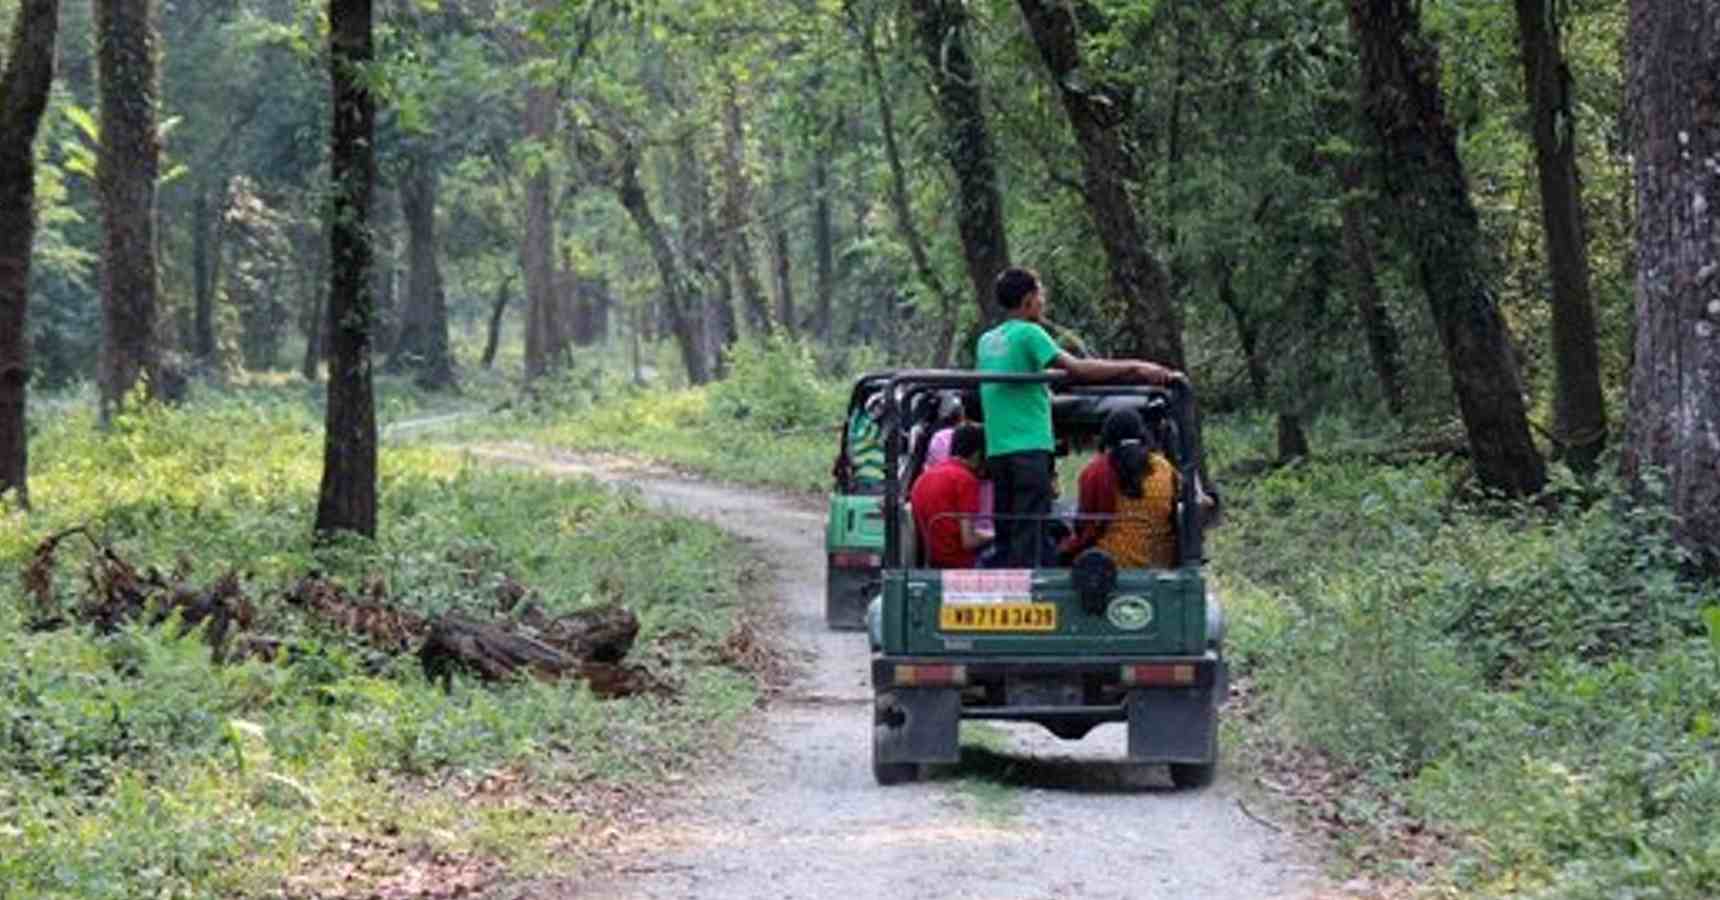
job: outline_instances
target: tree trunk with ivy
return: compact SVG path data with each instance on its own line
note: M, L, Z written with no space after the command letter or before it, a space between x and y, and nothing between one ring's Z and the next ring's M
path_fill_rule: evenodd
M331 180L332 196L330 313L331 357L328 383L324 462L314 531L323 537L342 531L375 537L377 512L377 441L371 359L374 308L371 281L372 249L368 218L375 174L374 155L375 106L361 70L373 60L371 0L330 0L328 9L332 92Z
M148 394L155 395L159 366L155 336L158 291L155 228L155 202L160 150L156 120L158 94L155 20L152 0L96 0L95 9L100 97L100 138L97 159L97 180L103 216L102 285L103 331L100 373L101 416L106 423L142 379L149 381Z
M989 129L979 76L968 48L968 11L962 0L911 0L909 5L943 131L942 148L957 181L957 220L965 263L982 327L998 321L1002 314L993 299L995 277L1009 265L1008 242L1003 220L994 143Z
M21 505L28 506L26 409L30 362L27 330L29 275L35 226L35 138L46 106L53 75L58 22L58 0L24 0L17 13L0 76L0 222L9 223L0 230L0 496L11 493Z
M1639 486L1651 477L1662 477L1675 520L1674 535L1711 572L1720 573L1720 400L1720 184L1720 0L1632 0L1628 48L1630 129L1633 144L1637 206L1636 341L1629 395L1628 437L1623 460L1624 475Z
M1545 482L1545 465L1531 437L1520 378L1505 325L1487 281L1479 219L1469 195L1453 129L1445 115L1437 48L1421 33L1417 3L1412 0L1349 0L1349 21L1360 50L1363 107L1384 152L1384 180L1394 200L1400 228L1413 257L1445 354L1478 479L1482 487L1516 497L1537 493Z

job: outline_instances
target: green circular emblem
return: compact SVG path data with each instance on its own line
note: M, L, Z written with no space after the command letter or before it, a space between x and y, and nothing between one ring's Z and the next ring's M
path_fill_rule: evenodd
M1151 624L1154 614L1153 605L1146 598L1134 595L1120 595L1111 600L1107 608L1106 615L1109 622L1116 628L1123 631L1139 631Z

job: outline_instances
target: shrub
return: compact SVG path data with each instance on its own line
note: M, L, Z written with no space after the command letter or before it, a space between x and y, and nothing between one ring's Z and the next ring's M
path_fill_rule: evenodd
M750 427L772 430L811 427L835 422L841 411L833 408L831 394L819 379L816 360L811 347L805 342L777 333L760 340L752 339L739 342L729 350L730 375L710 388L710 412L717 421L743 422Z

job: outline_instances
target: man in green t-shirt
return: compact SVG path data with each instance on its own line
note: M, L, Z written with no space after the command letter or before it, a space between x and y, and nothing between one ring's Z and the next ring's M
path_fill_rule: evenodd
M1042 525L1051 512L1053 492L1052 462L1054 445L1049 388L1043 384L986 383L980 388L989 472L995 493L997 566L1027 568L1053 564L1054 552ZM1163 385L1185 378L1181 372L1144 360L1102 360L1076 357L1061 349L1040 324L1046 303L1039 277L1031 269L1012 267L999 274L994 287L995 299L1005 311L1005 320L979 338L976 357L979 372L1034 373L1060 368L1078 382L1140 382Z

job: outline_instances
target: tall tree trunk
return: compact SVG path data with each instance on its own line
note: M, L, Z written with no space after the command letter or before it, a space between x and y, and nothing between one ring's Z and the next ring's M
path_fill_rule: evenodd
M954 356L959 301L946 286L931 262L924 240L919 232L912 211L907 176L896 132L894 106L877 47L875 21L868 20L854 24L859 33L866 69L876 94L883 148L890 177L889 200L899 238L907 248L917 276L936 301L939 311L939 331L934 352L936 367L949 367ZM863 222L866 216L858 215L855 222Z
M1231 314L1243 353L1246 371L1255 402L1263 407L1270 404L1270 372L1259 339L1259 324L1240 301L1233 284L1233 264L1222 255L1215 258L1212 263L1219 301Z
M101 116L97 180L102 200L104 242L102 258L103 336L101 366L101 418L106 423L141 379L149 380L148 395L155 397L159 366L155 334L157 315L157 271L154 212L159 150L156 122L157 89L155 24L152 0L99 0L95 3Z
M370 217L367 223L371 241L370 274L372 294L371 345L373 356L385 356L397 338L402 314L399 285L399 257L395 226L400 217L399 191L381 179L380 174L373 186Z
M740 336L734 308L733 283L728 273L729 237L718 224L713 207L707 167L701 158L692 135L688 134L678 143L674 178L682 205L680 213L692 233L692 267L701 286L700 304L704 353L709 362L712 376L719 380L727 376L727 354ZM603 288L604 304L608 305L608 288Z
M1169 11L1173 21L1173 38L1176 48L1173 76L1169 91L1165 144L1164 191L1165 245L1172 254L1169 275L1172 297L1179 297L1189 280L1177 252L1180 240L1175 224L1179 212L1176 200L1178 187L1182 184L1184 152L1183 129L1189 71L1195 64L1191 58L1193 48L1199 46L1199 39L1190 34L1192 27L1188 0L1173 0Z
M1652 469L1663 471L1675 522L1675 537L1711 572L1720 573L1720 423L1720 224L1716 218L1720 201L1720 0L1631 0L1628 46L1630 131L1634 151L1637 206L1636 341L1629 395L1628 440L1623 459L1625 476L1640 484Z
M771 319L764 289L758 278L755 258L750 239L751 180L746 168L745 140L738 86L732 80L725 86L723 119L724 175L724 192L721 217L734 276L739 287L749 329L755 335L767 334L771 328Z
M957 220L967 269L982 328L1001 319L1001 311L994 301L994 281L1010 262L997 175L995 149L987 123L979 77L967 46L968 11L962 0L909 0L918 38L929 69L931 84L944 135L942 146L957 179L958 203Z
M326 537L343 530L374 538L377 514L377 436L371 366L371 329L374 310L370 273L372 250L368 221L375 173L374 151L375 107L362 70L373 60L371 0L330 0L328 8L332 94L331 175L333 198L330 254L331 264L330 313L332 359L329 373L324 461L315 526L316 533Z
M815 260L814 307L813 331L818 340L826 343L830 342L833 296L835 288L834 233L832 210L829 195L830 187L828 151L816 152L813 162L813 233Z
M1370 359L1389 411L1396 418L1404 413L1403 370L1399 335L1391 320L1378 282L1374 247L1363 201L1359 195L1364 182L1357 163L1345 161L1339 164L1339 177L1347 195L1341 206L1343 243L1352 283L1352 288Z
M418 154L410 161L400 180L401 207L407 230L408 286L399 329L388 364L389 371L414 372L417 385L429 390L442 390L454 387L457 381L450 349L446 294L439 264L435 222L439 175L428 154Z
M770 196L762 217L768 227L776 321L785 334L792 336L799 330L792 280L792 265L788 226L787 197L787 167L781 144L772 142L767 153L769 164Z
M520 253L526 293L525 352L525 377L530 381L546 373L550 364L550 326L554 301L554 224L551 200L552 188L547 166L539 165L532 170L526 185L525 234ZM550 144L555 126L557 100L553 88L534 84L528 88L525 107L525 138L545 146Z
M511 296L512 276L505 276L499 280L486 333L486 342L482 353L480 365L487 370L492 368L499 344L499 339L503 317Z
M1485 278L1478 215L1469 197L1453 131L1444 114L1437 49L1422 36L1415 0L1349 0L1349 20L1360 49L1364 109L1386 153L1386 182L1395 199L1399 223L1415 257L1446 356L1477 475L1482 486L1516 497L1536 493L1545 482L1545 465L1531 438L1520 380L1506 328Z
M1552 284L1552 326L1555 373L1554 434L1567 461L1578 471L1592 471L1606 442L1607 420L1602 387L1579 178L1570 73L1563 58L1554 0L1515 0L1526 90L1530 100L1546 248Z
M18 9L0 75L0 147L0 221L9 224L0 230L0 497L10 492L21 506L28 507L28 444L26 426L27 395L30 370L28 333L29 274L35 225L35 137L46 106L53 75L58 24L58 0L24 0Z
M663 285L664 311L674 338L680 350L689 382L697 386L711 380L698 333L698 325L690 315L690 301L694 294L687 282L687 277L664 230L652 211L646 194L638 176L637 149L626 147L621 150L614 185L618 198L633 220L650 248Z
M1169 273L1149 248L1147 229L1140 220L1132 202L1133 185L1139 180L1137 167L1124 148L1119 127L1127 119L1129 92L1108 84L1096 84L1083 76L1077 26L1069 6L1059 0L1019 0L1019 5L1042 57L1056 84L1070 125L1082 152L1084 200L1106 254L1111 305L1121 319L1119 354L1155 360L1179 369L1185 368L1181 317L1171 298Z
M306 381L314 383L319 379L328 336L328 287L330 280L329 249L331 238L330 228L326 222L313 233L311 242L316 247L306 254L312 260L311 275L314 287L308 292L304 326L305 346L301 361L301 375Z
M211 195L217 188L201 179L194 189L192 216L194 313L192 354L198 365L209 371L213 371L218 363L214 317L216 283L213 246L219 214L211 215Z

